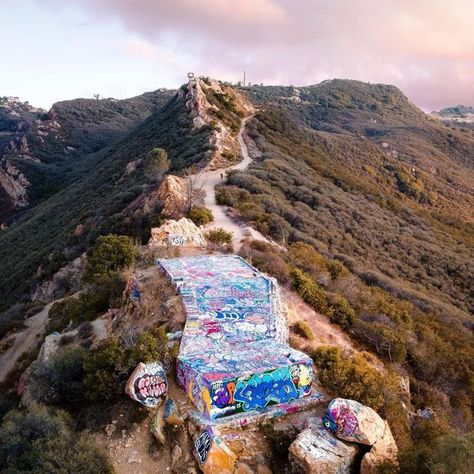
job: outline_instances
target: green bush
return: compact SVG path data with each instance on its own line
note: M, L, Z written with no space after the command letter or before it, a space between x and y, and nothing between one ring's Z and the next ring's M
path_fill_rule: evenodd
M140 362L148 363L161 360L166 352L166 345L167 341L166 332L161 328L153 328L140 334L137 343L129 351L127 358L127 369L133 369Z
M214 220L213 216L212 211L205 207L201 206L193 206L188 213L187 217L193 221L197 226L205 225Z
M205 237L208 241L217 245L229 244L232 243L233 233L221 228L215 228L206 233Z
M133 243L129 237L121 235L109 234L108 235L99 237L95 246L91 254L88 258L85 275L87 281L92 282L110 275L134 264L137 255L137 251Z
M68 326L70 322L77 323L81 320L83 309L81 302L76 297L69 297L52 305L49 311L49 321L47 329L47 333L56 332L61 332Z
M49 399L41 401L50 403L65 404L75 403L83 399L84 392L83 381L84 371L83 366L86 355L86 351L83 348L73 347L65 350L64 352L56 354L52 359L39 365L33 367L33 374L35 382L41 388L40 393L44 393Z
M92 401L106 401L113 398L123 391L124 372L125 372L123 365L125 356L125 351L116 339L110 339L105 341L97 348L89 352L84 362L84 384L87 398Z
M350 305L346 298L339 294L334 294L329 297L330 305L330 318L331 322L335 323L341 326L342 328L347 329L352 325L355 320L356 315L354 309Z
M33 404L25 410L13 410L6 414L0 427L0 467L2 472L21 473L29 473L33 472L41 474L52 473L73 473L84 474L95 473L99 474L114 473L106 454L89 434L75 432L72 427L72 420L66 412L59 410L49 409L44 406Z
M294 331L299 335L309 340L314 340L315 338L314 334L311 328L307 322L302 320L299 320L293 327Z
M382 374L369 365L368 362L359 355L347 357L342 355L340 348L331 346L321 346L314 351L311 355L318 370L317 373L322 385L335 393L336 396L356 400L376 410L382 409L384 402L384 389L386 383Z
M304 301L317 311L325 314L329 314L329 310L327 300L327 292L315 282L311 276L300 270L295 268L290 271L290 276L292 283L292 288L302 297Z

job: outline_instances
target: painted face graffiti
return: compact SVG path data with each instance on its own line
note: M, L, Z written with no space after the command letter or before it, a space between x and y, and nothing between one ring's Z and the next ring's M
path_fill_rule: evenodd
M162 396L166 394L168 386L165 372L161 364L157 363L152 363L148 364L140 363L135 369L128 380L125 391L131 398L148 407L155 407L160 403Z
M135 393L139 401L143 403L149 398L151 399L161 397L166 391L167 387L165 381L158 375L154 375L146 374L135 381L134 386Z

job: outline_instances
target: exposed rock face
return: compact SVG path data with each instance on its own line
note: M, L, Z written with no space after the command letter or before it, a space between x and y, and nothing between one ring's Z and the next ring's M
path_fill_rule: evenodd
M86 255L84 254L80 257L78 257L55 273L51 279L44 282L36 288L31 301L39 301L47 303L63 296L69 292L75 292L79 290L83 273L86 265Z
M210 142L213 147L209 160L209 167L216 169L220 167L228 161L227 156L239 156L240 148L237 139L237 131L232 129L217 117L216 112L220 110L216 105L210 103L208 99L208 94L215 94L227 97L235 104L236 109L242 116L249 115L253 109L252 105L232 88L210 78L204 79L200 78L189 82L186 94L186 104L188 109L193 116L193 125L195 129L199 129L207 125L212 127Z
M166 220L160 228L151 228L151 237L148 244L151 247L181 246L182 247L202 247L206 246L206 241L202 230L198 227L190 220L183 217L179 221L171 220Z
M186 191L187 186L185 179L171 175L167 175L159 187L156 193L156 199L160 202L163 207L162 212L161 210L162 215L169 217L178 218L182 216L184 212L188 201ZM150 196L148 205L152 204L153 196Z
M383 437L385 430L385 422L374 410L356 401L338 398L336 398L329 403L324 421L325 426L333 432L337 437L346 441L359 443L371 446Z
M394 466L398 466L398 448L392 434L388 424L385 420L385 430L383 436L374 444L369 452L365 454L362 460L360 470L360 474L377 474L379 465L385 462L390 463Z
M358 451L357 445L353 444L348 444L343 441L339 440L321 426L314 428L309 428L302 431L290 446L289 450L291 458L303 469L306 474L349 474L356 455Z
M0 163L0 186L8 196L11 201L11 204L14 208L19 209L27 207L29 203L28 202L27 189L30 184L26 177L17 169L13 163L6 159L2 159Z

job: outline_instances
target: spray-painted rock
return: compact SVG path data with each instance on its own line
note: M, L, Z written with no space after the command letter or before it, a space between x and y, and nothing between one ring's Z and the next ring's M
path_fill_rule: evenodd
M293 443L289 446L290 459L303 469L306 474L349 474L356 455L358 451L357 445L353 444L348 444L336 438L321 426L306 429L299 434Z
M381 439L385 430L385 424L383 419L372 409L356 401L340 398L336 398L329 403L326 414L323 420L325 427L333 432L337 437L346 441L359 443L371 446Z
M398 466L398 448L392 434L388 424L385 420L385 430L383 436L374 444L369 452L365 454L361 461L360 474L377 474L379 471L379 465L382 463L391 463L396 469Z
M160 363L150 363L148 364L140 363L135 369L128 380L125 391L130 397L147 407L152 408L158 406L161 401L163 396L166 395L168 387L167 378L164 369Z
M170 397L166 402L165 409L164 418L166 422L171 425L176 425L180 426L184 424L184 420L180 412L179 408L173 400Z
M206 474L233 474L235 470L236 459L237 459L235 454L213 430L209 427L199 435L195 442L195 452L201 471Z

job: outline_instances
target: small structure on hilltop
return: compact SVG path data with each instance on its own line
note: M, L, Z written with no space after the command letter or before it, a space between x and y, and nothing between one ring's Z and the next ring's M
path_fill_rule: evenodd
M261 413L273 405L288 404L312 394L312 360L306 355L287 346L288 328L276 281L264 275L235 254L211 256L165 259L157 260L179 291L183 300L187 318L182 338L178 360L178 381L205 419L212 420L226 416L254 411Z
M151 228L151 236L147 246L152 247L166 247L170 246L189 247L206 247L206 241L202 229L197 226L190 220L184 217L179 220L167 220L158 228Z

